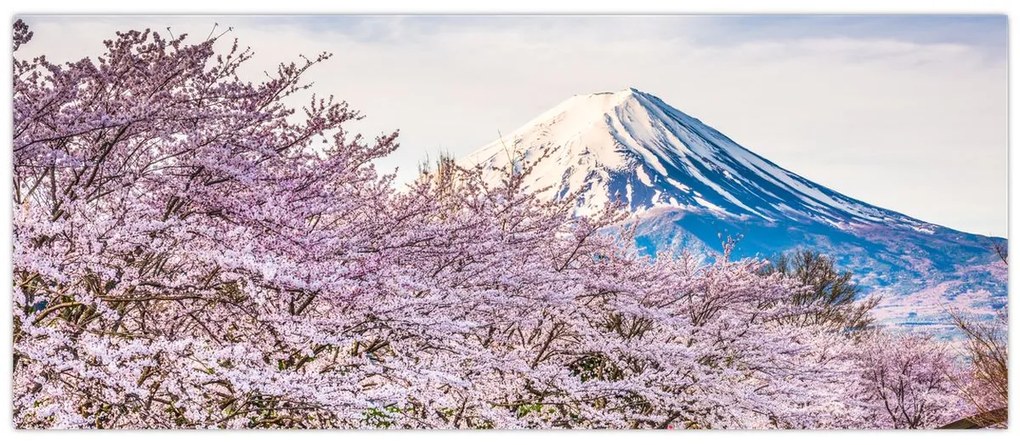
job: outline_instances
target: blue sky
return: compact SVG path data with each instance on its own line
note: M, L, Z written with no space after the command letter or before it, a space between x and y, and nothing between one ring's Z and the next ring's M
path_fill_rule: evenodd
M1005 235L1007 222L1007 18L1000 15L934 16L832 16L734 15L730 16L234 16L149 16L29 17L26 21L36 28L36 39L26 51L44 53L57 60L99 53L102 41L118 29L148 27L205 36L215 23L234 27L233 35L257 51L249 73L256 79L262 70L303 53L334 52L335 58L309 73L318 91L337 94L367 115L355 129L369 136L400 128L402 147L377 165L384 170L399 168L399 180L410 179L419 161L442 152L464 155L507 133L572 95L634 87L658 96L783 167L856 198L949 227L982 234Z

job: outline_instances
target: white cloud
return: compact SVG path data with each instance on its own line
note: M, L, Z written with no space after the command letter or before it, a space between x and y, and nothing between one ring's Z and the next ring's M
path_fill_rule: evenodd
M623 18L523 18L478 20L471 17L420 19L393 17L335 23L287 18L124 17L30 18L37 35L30 48L56 59L101 51L100 41L117 29L146 26L207 34L215 21L236 27L232 34L257 51L251 73L255 75L274 62L294 59L297 53L333 52L336 57L310 73L318 91L335 93L368 116L357 128L369 135L400 128L402 148L378 165L387 170L398 166L407 179L427 153L465 154L506 133L573 94L637 87L696 117L777 164L858 199L963 231L1005 236L1007 223L1007 64L1004 56L972 43L920 43L892 37L826 36L772 37L764 35L724 42L705 42L703 31L726 20Z

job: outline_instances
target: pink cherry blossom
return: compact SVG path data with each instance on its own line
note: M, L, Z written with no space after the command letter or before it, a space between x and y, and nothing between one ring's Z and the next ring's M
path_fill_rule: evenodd
M318 94L301 110L284 104L307 88L302 73L332 57L327 54L282 65L259 83L240 78L237 71L253 53L216 36L196 43L146 30L122 32L107 42L104 56L59 65L42 58L14 61L14 140L14 421L18 428L824 428L930 427L947 418L955 394L938 376L951 361L933 345L912 340L859 340L825 328L776 322L798 308L787 301L797 286L777 276L762 275L760 261L701 258L689 251L647 259L632 248L618 208L591 217L575 217L567 200L549 203L524 190L529 168L518 164L497 183L483 180L483 171L442 164L401 190L372 163L397 148L397 132L368 141L343 129L361 116L344 102ZM14 49L30 44L31 32L20 20L14 27ZM890 385L890 379L908 379L909 386Z

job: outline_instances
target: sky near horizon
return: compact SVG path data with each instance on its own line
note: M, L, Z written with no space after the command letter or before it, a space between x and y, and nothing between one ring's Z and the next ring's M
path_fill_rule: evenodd
M353 128L369 137L400 129L401 149L376 164L383 172L399 168L398 181L412 179L420 162L444 152L462 157L505 134L573 95L633 87L657 96L786 169L855 198L937 224L982 235L1006 236L1008 211L1008 23L1005 15L929 16L794 16L768 15L683 16L22 16L36 34L18 55L46 54L54 62L98 55L116 30L149 28L193 35L195 40L232 26L231 35L256 52L248 72L253 80L277 63L328 50L335 56L309 73L315 91L344 99L367 117Z

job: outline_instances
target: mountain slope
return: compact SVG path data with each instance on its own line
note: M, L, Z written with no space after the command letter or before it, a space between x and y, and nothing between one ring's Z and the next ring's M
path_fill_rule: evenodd
M532 120L514 132L460 160L462 164L502 168L517 160L536 164L528 185L551 200L578 194L577 212L590 213L612 200L619 200L634 214L638 223L639 245L650 253L683 245L718 249L724 236L740 237L735 253L739 256L771 255L802 246L832 254L844 267L852 269L867 289L887 289L901 295L941 286L945 300L962 296L979 300L978 305L996 304L1006 296L1005 280L1000 278L991 245L1002 240L964 233L928 223L853 199L782 168L743 147L721 133L645 92L630 90L574 96Z
M528 161L549 147L552 151L550 158L540 163L533 181L535 187L551 186L556 196L583 189L581 209L591 209L611 198L622 199L633 211L662 206L710 210L722 215L738 217L758 217L772 222L796 217L841 224L880 222L929 231L932 225L860 202L807 180L776 165L740 146L722 134L648 94L630 89L619 92L575 96L540 116L503 140L495 142L468 157L467 162L499 166L508 163L507 149L518 150Z

